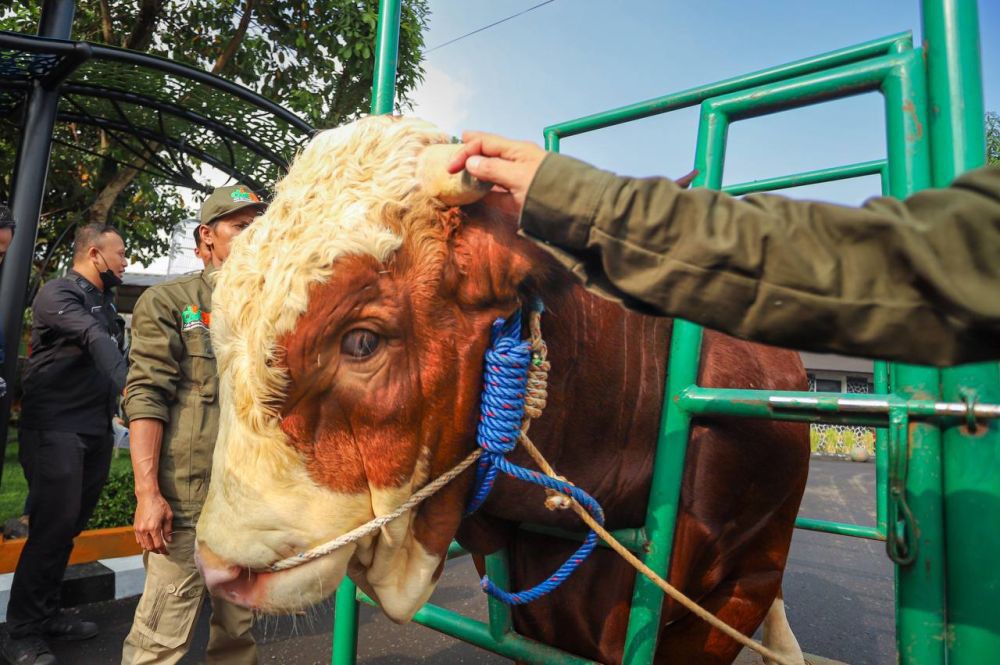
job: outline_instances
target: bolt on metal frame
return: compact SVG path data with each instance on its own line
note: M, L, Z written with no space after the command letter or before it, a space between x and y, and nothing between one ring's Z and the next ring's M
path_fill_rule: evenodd
M797 527L887 541L895 555L898 662L911 665L984 663L1000 652L1000 567L1000 530L992 527L1000 521L1000 406L1000 364L984 363L941 370L899 363L875 363L875 395L827 394L703 388L697 385L702 327L678 319L674 325L659 441L645 526L622 533L655 572L667 577L688 436L692 418L715 415L872 425L879 428L876 446L877 524L873 527L798 518ZM985 151L976 0L922 0L924 49L914 49L908 32L545 128L546 148L558 152L560 139L701 103L701 117L695 163L700 173L694 184L738 195L879 173L884 193L901 199L929 186L947 186L957 174L983 164ZM722 180L728 126L738 120L867 92L880 92L885 99L887 158L725 187ZM416 613L417 622L502 655L534 663L583 663L588 661L529 640L513 632L510 609L490 598L488 625L429 604ZM636 577L623 662L638 665L652 661L663 595L648 579ZM393 92L384 63L395 63L399 0L382 0L373 113L391 112ZM357 599L372 603L347 579L338 591L332 662L337 665L356 662ZM503 585L510 580L505 553L487 556L488 574ZM448 558L463 554L453 543Z

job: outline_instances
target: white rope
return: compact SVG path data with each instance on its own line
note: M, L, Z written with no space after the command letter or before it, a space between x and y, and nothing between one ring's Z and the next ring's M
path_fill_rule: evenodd
M571 507L585 523L613 549L639 572L647 577L665 593L701 619L739 643L780 665L791 665L790 661L755 640L744 635L699 605L648 567L591 517L582 506L570 497L569 501L557 506L547 499L546 504L550 509ZM271 573L293 568L321 557L372 534L421 503L463 472L479 458L484 450L477 448L450 470L416 492L405 502L391 512L376 518L326 543L288 558L277 561L265 569ZM548 365L545 345L540 332L540 312L533 312L530 320L532 344L539 361L529 372L531 405L522 427L520 441L542 471L548 475L563 480L526 435L531 420L540 416L545 405Z
M463 472L477 460L482 453L482 449L477 448L453 468L416 492L405 502L391 512L378 517L328 542L306 551L278 561L266 567L267 572L276 572L292 568L322 557L372 534L418 505Z
M570 506L581 519L618 554L638 571L649 579L665 593L698 617L740 644L753 650L779 665L793 665L786 657L773 651L759 642L746 636L702 607L696 602L661 577L644 563L623 545L609 532L598 523L593 518L574 498L568 497ZM538 449L525 434L519 440L541 470L550 477L560 478Z

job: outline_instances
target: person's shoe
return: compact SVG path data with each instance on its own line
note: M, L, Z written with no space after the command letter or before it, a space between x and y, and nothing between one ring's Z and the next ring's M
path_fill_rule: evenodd
M43 631L46 637L62 641L74 641L90 639L98 635L98 627L96 623L65 616L56 616L45 621L42 625Z
M51 652L44 640L37 636L30 636L18 639L7 636L2 645L2 656L12 665L57 665L57 659Z
M19 517L13 517L7 520L3 526L3 535L5 540L10 540L22 538L27 538L29 527L28 515L23 515Z

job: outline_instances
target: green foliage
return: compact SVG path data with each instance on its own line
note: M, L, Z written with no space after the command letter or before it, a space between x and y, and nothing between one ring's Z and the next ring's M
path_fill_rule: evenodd
M135 505L131 461L127 450L116 451L112 459L109 479L90 524L90 528L97 528L105 526L122 526L131 524ZM19 443L17 437L18 431L13 427L9 430L2 481L0 485L0 524L12 517L17 517L22 514L27 494L27 485L18 458ZM95 526L95 520L100 520L99 524Z
M207 70L244 85L293 110L319 128L336 126L369 110L377 23L378 0L142 0L109 0L105 2L78 2L72 37L152 53ZM60 124L60 138L84 150L54 146L36 252L35 274L45 278L68 263L74 226L91 221L107 221L123 231L131 259L146 264L169 249L169 231L187 215L177 190L143 173L137 174L108 158L114 148L103 133L89 127ZM403 0L396 93L401 108L409 108L408 95L422 79L423 34L429 12L426 0ZM15 119L0 120L0 201L9 198L14 161L20 135ZM0 29L35 33L42 3L38 0L0 9ZM136 166L143 163L128 155Z
M843 432L842 440L844 449L848 452L852 451L856 444L857 440L857 436L853 430L848 429Z
M814 453L818 452L821 445L821 435L815 426L810 426L809 435L810 433L810 451Z
M103 489L102 494L86 528L93 529L132 525L136 507L136 498L134 492L134 479L130 468L126 470L112 471Z
M1000 165L1000 115L996 112L987 112L985 116L986 137L987 151L987 164L993 164Z
M875 453L876 432L872 429L866 429L861 436L861 443L867 451L873 454Z
M830 454L834 454L838 452L838 444L840 439L838 431L834 427L829 427L823 434L823 452Z

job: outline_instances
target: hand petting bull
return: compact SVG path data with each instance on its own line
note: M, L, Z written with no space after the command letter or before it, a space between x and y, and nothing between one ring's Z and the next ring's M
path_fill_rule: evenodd
M517 234L516 219L479 201L485 188L463 176L447 177L448 149L448 136L423 121L380 116L319 134L296 159L265 215L239 237L220 276L213 315L213 337L220 370L222 415L210 489L198 527L198 554L206 582L215 594L266 612L296 611L331 595L346 573L395 621L407 621L432 594L453 537L478 555L510 547L514 588L533 585L556 569L580 544L517 529L524 522L583 530L571 511L548 511L543 490L502 476L478 513L462 519L474 477L469 470L406 515L320 559L280 572L267 572L272 564L342 535L399 506L419 488L451 469L474 449L486 351L492 325L537 297L546 304L542 324L552 362L547 410L532 426L532 438L556 469L602 503L609 529L641 526L650 488L672 321L640 315L589 293L545 251ZM683 481L669 581L736 628L750 635L767 616L772 648L802 660L780 606L780 584L808 466L808 438L805 424L707 418L692 430ZM611 551L598 549L559 589L514 611L515 626L522 634L602 662L621 663L634 571ZM710 387L803 390L807 381L797 354L706 332L700 383ZM662 662L730 663L740 647L671 601L665 601L658 654ZM511 461L531 465L518 450Z

